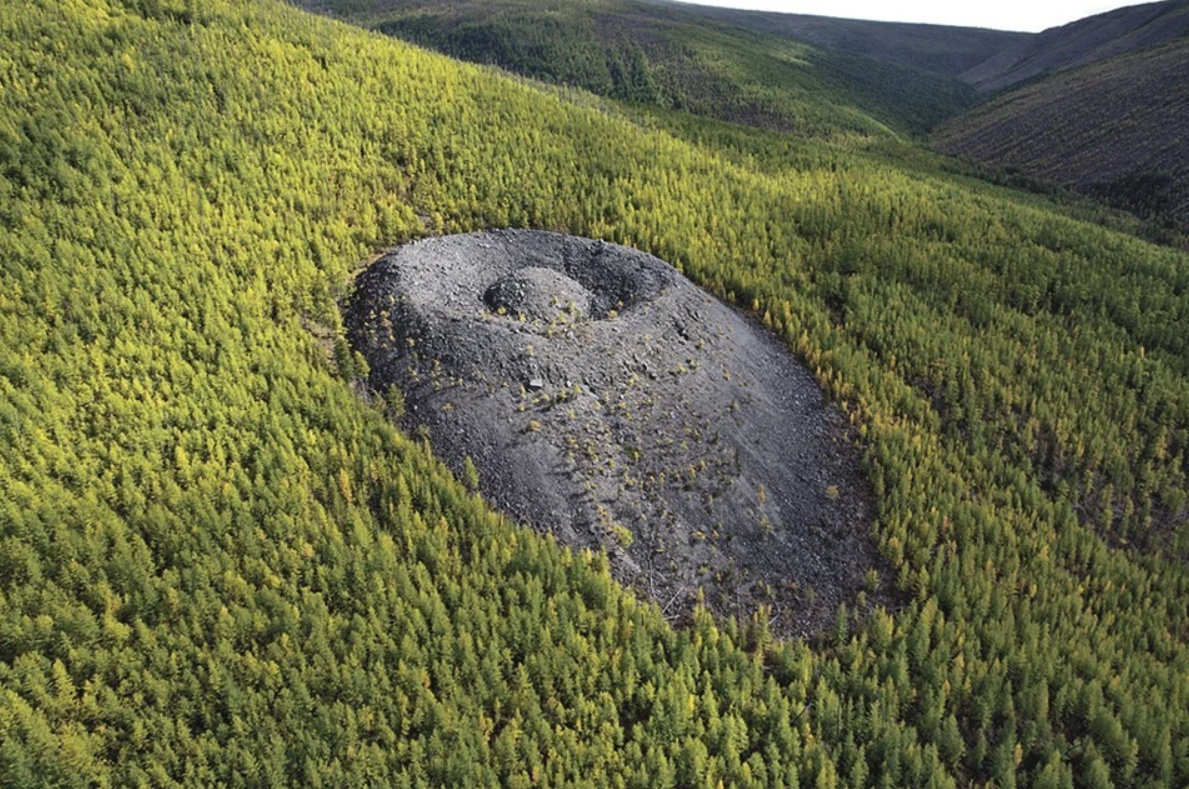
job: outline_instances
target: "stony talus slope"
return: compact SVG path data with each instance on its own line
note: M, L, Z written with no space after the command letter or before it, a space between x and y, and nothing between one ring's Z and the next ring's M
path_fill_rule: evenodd
M784 345L693 285L669 265L647 254L612 244L544 232L502 231L426 240L391 251L360 276L348 313L353 343L369 360L373 388L400 387L407 401L406 427L426 430L436 452L460 472L469 456L477 466L482 494L502 509L573 546L607 550L618 576L654 598L675 617L689 611L702 590L706 602L720 613L744 613L771 604L775 626L785 633L809 633L857 592L877 558L867 539L869 495L842 436L841 419Z

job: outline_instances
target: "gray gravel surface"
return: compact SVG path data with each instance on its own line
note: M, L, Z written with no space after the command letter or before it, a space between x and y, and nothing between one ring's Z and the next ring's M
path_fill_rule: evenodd
M571 546L607 551L616 577L656 600L671 619L687 617L701 593L708 607L723 615L744 615L768 605L775 633L808 636L832 620L839 602L853 604L868 569L881 565L870 538L871 496L837 410L826 403L816 382L780 340L696 287L665 262L639 251L599 241L536 231L496 231L420 241L394 250L361 273L346 312L351 342L369 360L373 389L401 388L408 402L403 427L427 432L435 452L458 472L469 456L479 471L481 493L492 505Z

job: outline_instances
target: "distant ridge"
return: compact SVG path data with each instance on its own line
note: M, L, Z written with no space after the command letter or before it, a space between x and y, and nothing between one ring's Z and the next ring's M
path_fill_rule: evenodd
M1086 18L1021 39L961 74L961 78L983 92L999 91L1054 72L1090 64L1162 44L1189 34L1189 0L1169 1L1132 6Z
M748 29L814 45L861 55L878 60L954 76L970 70L1008 48L1026 45L1035 35L1030 33L938 25L869 21L800 14L752 11L704 6L670 0L644 0L650 3L672 7Z

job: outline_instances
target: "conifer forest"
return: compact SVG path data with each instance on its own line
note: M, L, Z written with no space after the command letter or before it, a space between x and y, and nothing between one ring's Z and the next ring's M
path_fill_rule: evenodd
M931 152L908 123L864 108L830 76L793 97L763 92L766 123L746 125L747 108L697 113L647 92L625 95L461 61L271 0L0 0L0 786L7 787L862 787L1185 787L1189 782L1189 260L1182 238L1063 191L1022 189L982 168ZM874 496L871 538L886 563L881 599L840 606L829 628L809 640L776 637L765 612L672 623L657 604L612 579L605 554L568 548L503 516L441 463L424 437L399 429L366 383L367 363L347 345L340 309L356 271L378 252L417 238L503 227L557 230L634 247L669 261L699 286L761 320L810 368L830 402L842 409Z

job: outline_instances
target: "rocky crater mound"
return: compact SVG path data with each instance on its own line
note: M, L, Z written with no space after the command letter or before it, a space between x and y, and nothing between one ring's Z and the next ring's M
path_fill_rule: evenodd
M535 231L498 231L425 240L396 249L361 273L346 313L351 340L369 361L373 389L400 388L407 406L402 422L407 429L427 431L435 452L458 472L472 459L486 500L570 546L606 550L616 577L655 599L668 616L686 615L700 596L718 613L746 615L761 605L771 606L773 630L784 635L808 635L832 617L840 601L850 604L879 560L869 538L870 495L844 434L842 417L824 401L815 380L777 339L691 284L670 265L639 251L598 241Z

